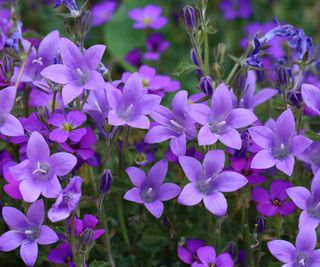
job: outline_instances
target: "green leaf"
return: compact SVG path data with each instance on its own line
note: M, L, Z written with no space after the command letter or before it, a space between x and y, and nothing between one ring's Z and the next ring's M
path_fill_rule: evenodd
M205 31L209 34L213 34L217 33L217 29L213 28L213 26L209 25L207 25L205 29Z
M183 74L187 74L197 69L197 66L189 63L186 63L182 62L178 68L173 74L174 75L179 76Z
M320 135L312 131L306 131L305 134L306 136L315 141L316 141L320 140Z
M95 260L89 264L89 267L108 267L109 264L108 263L104 261L99 261Z

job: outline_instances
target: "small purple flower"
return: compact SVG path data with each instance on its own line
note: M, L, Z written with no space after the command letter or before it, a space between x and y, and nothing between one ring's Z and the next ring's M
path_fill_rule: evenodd
M14 86L10 86L5 88L0 91L0 133L4 135L11 136L20 136L24 134L24 131L22 126L18 119L12 115L11 116L11 111L13 107L15 101L16 89Z
M164 207L162 202L175 198L179 194L181 190L179 186L175 184L171 183L163 183L167 173L168 165L167 160L160 160L150 169L147 175L140 169L136 167L130 167L126 169L126 171L131 181L135 187L126 192L124 199L138 203L144 205L153 216L160 218L163 212Z
M314 141L303 153L298 156L299 160L301 160L306 163L311 165L311 168L314 175L320 170L320 152L319 154L320 148L320 141Z
M245 87L245 92L239 102L237 99L233 92L232 91L233 103L234 107L246 108L247 109L254 110L255 107L267 101L277 94L278 94L278 90L270 88L266 88L259 90L261 91L256 92L256 76L254 71L248 71L248 75Z
M38 254L38 244L42 245L46 245L54 243L58 240L57 234L50 228L48 226L42 225L44 220L44 207L43 200L38 200L32 204L29 208L26 216L21 212L15 208L11 207L3 207L2 212L3 218L10 229L9 231L0 236L0 251L10 251L15 249L20 246L20 254L22 259L26 265L31 266L35 264Z
M227 211L227 202L222 192L232 192L237 190L247 184L247 179L242 175L238 173L230 171L223 171L225 159L224 151L220 150L210 150L205 156L202 164L194 158L186 156L179 157L180 164L187 178L190 182L183 189L178 199L178 203L189 206L193 206L199 203L203 200L205 207L213 214L217 216L224 216Z
M86 121L86 115L79 111L74 110L70 112L65 116L61 114L56 113L51 115L49 119L48 118L48 123L57 127L52 131L50 132L49 137L50 140L55 141L59 143L63 143L67 141L68 138L75 143L79 142L86 133L87 132L86 128L77 128L81 125Z
M249 159L232 157L230 158L231 164L232 169L242 174L248 179L248 183L253 184L260 184L266 182L267 178L263 175L260 173L264 170L260 170L251 168L251 164L253 157L251 155Z
M112 0L113 1L107 0L105 0L100 3L98 3L93 5L91 10L92 14L92 20L93 18L92 25L94 26L98 26L107 23L112 17L117 7L117 2Z
M15 166L10 168L12 176L17 180L21 181L19 188L25 202L34 202L41 194L45 197L50 198L56 198L59 194L61 190L61 186L57 176L64 176L70 172L76 164L77 160L76 157L69 153L61 152L50 155L49 147L42 135L37 132L33 132L31 135L27 145L27 159Z
M284 263L282 266L289 267L313 267L320 266L320 249L315 250L317 242L317 235L314 229L306 227L300 229L296 239L295 246L291 243L287 241L283 240L274 240L267 243L270 253L281 262Z
M222 0L219 6L220 8L223 12L224 18L227 20L235 20L236 18L240 18L247 19L251 16L252 12L251 3L250 5L250 0L235 0L237 1L231 0Z
M135 144L134 148L136 152L135 163L138 166L145 166L155 160L155 154L150 144L148 144L143 141L139 142L140 143Z
M162 11L161 7L156 5L150 4L151 5L147 5L143 8L137 8L133 9L128 12L128 16L136 22L132 25L134 29L140 29L151 28L156 30L161 28L165 25L167 24L167 18L161 16Z
M320 89L313 85L309 84L302 84L301 89L302 93L302 97L307 107L311 108L316 114L320 116Z
M214 248L210 246L203 246L205 247L200 247L197 251L197 256L199 260L199 263L195 262L190 266L193 267L210 267L214 266L219 267L233 267L234 263L229 253L224 252L218 256L217 257L216 252Z
M67 264L68 266L69 267L76 267L73 257L72 247L70 243L61 243L55 248L50 251L48 255L48 261L57 264Z
M147 94L143 88L141 76L137 73L133 73L126 82L122 93L119 89L111 88L107 92L108 101L110 105L111 109L108 115L108 121L110 125L119 126L130 126L134 128L148 129L150 125L150 121L146 115L150 114L158 105L162 98L156 95Z
M63 220L67 218L71 213L71 212L75 210L80 200L81 196L81 191L82 179L78 176L76 176L71 179L70 180L69 184L62 190L57 198L56 202L53 205L49 210L48 213L48 218L53 222L55 222Z
M178 256L180 260L187 264L191 264L199 261L198 257L197 256L197 250L200 248L205 246L205 244L202 240L194 239L189 239L185 241L187 242L186 243L185 247L181 246L178 247L177 252Z
M168 49L170 43L166 40L164 38L162 34L158 33L154 33L150 35L146 41L146 45L147 51L144 55L144 59L149 60L159 60L160 58L161 53Z
M257 210L262 214L269 217L272 217L278 214L285 216L289 215L294 213L296 207L292 201L288 201L288 195L286 190L292 186L290 182L278 179L279 180L273 180L270 186L269 192L265 189L261 187L255 187L252 192L252 200L257 203Z
M138 68L142 65L142 55L141 51L137 48L134 48L126 54L125 59L126 62L135 67Z
M13 161L9 161L5 163L4 163L2 167L3 176L4 178L7 182L8 183L3 186L3 190L13 199L20 200L23 198L19 189L20 181L14 179L10 171L10 168L17 165L17 163Z
M299 221L299 228L315 228L319 225L320 221L320 170L315 175L312 181L311 188L311 192L305 188L300 186L294 187L287 189L287 192L289 196L298 207L303 210L300 216Z
M171 111L167 108L160 105L150 114L153 119L159 124L149 129L149 131L146 135L144 141L151 144L154 143L158 143L162 142L166 140L170 140L170 148L173 153L177 156L185 155L186 151L186 144L188 140L192 140L196 134L196 129L194 120L186 113L186 108L188 104L188 92L183 90L178 92L174 97L171 104L173 111Z
M265 126L256 126L249 128L249 133L255 143L262 148L255 156L250 167L257 169L267 169L276 165L277 168L289 176L292 175L294 164L294 157L302 153L312 142L311 140L301 135L297 135L295 129L295 123L294 116L289 108L280 115L272 128L269 128Z
M73 100L79 96L85 89L92 90L100 89L105 87L105 83L103 78L100 73L96 70L101 60L105 50L105 45L95 45L86 50L83 55L78 47L67 38L62 38L60 42L60 52L63 64L54 64L44 69L41 73L45 78L57 83L64 85L62 91L62 97L65 105L69 104Z
M93 240L95 240L105 233L105 230L103 229L96 229L96 225L98 224L98 219L94 216L89 214L85 214L83 220L81 220L77 218L74 219L74 223L75 235L78 236L82 236L84 232L86 229L90 229L93 230Z
M217 139L230 148L241 149L242 145L240 133L235 129L246 127L256 121L257 117L250 110L239 108L234 109L232 106L232 99L231 94L225 84L220 84L214 92L212 97L211 108L210 108L205 104L192 104L187 107L187 112L194 120L202 125L198 135L198 141L199 145L210 145L216 143Z

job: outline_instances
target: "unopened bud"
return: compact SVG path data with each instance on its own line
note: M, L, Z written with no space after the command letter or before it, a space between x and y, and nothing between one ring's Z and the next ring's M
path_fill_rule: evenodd
M201 77L199 84L199 88L208 96L211 97L213 94L213 90L214 90L213 86L213 82L210 76L203 76L205 77Z
M6 53L4 53L2 66L2 70L3 74L8 82L9 81L10 81L13 75L14 71L14 66L12 58Z
M228 243L227 248L227 252L230 254L233 259L236 259L237 257L237 246L235 242L231 241L229 242Z
M104 195L109 193L111 189L113 179L111 170L109 169L106 170L105 169L100 178L100 194Z
M89 229L85 229L83 233L79 242L79 248L78 246L79 251L83 253L84 252L88 251L91 247L93 243L94 240L93 239L94 233L92 229L88 228Z
M194 29L195 25L196 25L196 21L195 10L192 6L186 6L183 8L184 20L186 25L190 30Z
M236 84L234 90L236 95L238 99L241 99L246 92L247 90L247 83L246 85L247 79L247 70L244 70L240 72L237 77Z
M257 233L263 233L266 229L266 219L265 217L261 215L261 217L260 215L257 219L256 228L257 226Z
M217 61L221 64L223 63L225 54L227 49L225 44L223 43L219 43L217 49Z
M193 47L190 51L190 56L192 63L198 67L200 67L200 63L195 50Z
M286 68L282 66L279 66L277 70L276 76L277 82L281 90L282 89L286 89L287 86L289 81L289 77L288 72Z

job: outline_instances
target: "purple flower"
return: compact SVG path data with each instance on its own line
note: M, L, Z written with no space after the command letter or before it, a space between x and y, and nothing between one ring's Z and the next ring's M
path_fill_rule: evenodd
M146 45L147 51L144 55L144 58L148 60L159 60L161 53L165 51L169 46L170 43L166 40L164 38L162 34L158 33L154 33L150 35L146 41Z
M278 214L285 216L289 215L294 213L296 207L292 201L287 201L288 195L286 190L292 186L291 183L283 180L273 180L270 186L270 190L269 192L265 189L261 187L255 187L252 192L252 200L257 203L257 210L262 214L266 216L272 217Z
M167 160L161 160L151 167L147 175L140 169L136 167L130 167L126 169L126 171L131 181L135 187L126 192L124 199L138 203L144 205L153 216L160 218L163 212L164 207L162 202L174 198L179 194L181 190L179 186L175 184L171 183L163 183L167 173L168 165Z
M205 206L212 214L219 216L224 216L227 211L227 202L222 192L232 192L237 190L244 186L248 181L244 176L238 173L230 171L223 171L225 159L224 151L220 150L210 150L205 156L202 164L194 158L186 156L179 157L180 164L187 178L190 182L183 189L178 199L178 203L189 206L193 206L199 203L203 200Z
M205 246L205 244L202 240L194 239L189 239L185 241L187 242L186 243L185 247L179 246L177 250L178 256L180 260L187 264L191 264L199 261L197 255L197 250L200 248Z
M232 96L225 84L220 84L214 92L212 97L211 108L210 108L205 104L192 104L187 107L187 110L189 114L194 120L202 125L198 135L198 141L199 145L209 145L214 144L218 140L227 146L232 148L239 149L242 147L241 137L236 129L245 127L251 124L257 120L257 117L249 110L241 108L234 109L232 106Z
M19 136L24 134L24 132L23 128L21 124L17 118L10 114L13 107L15 101L16 89L14 86L10 86L5 88L0 91L0 133L4 135L11 136Z
M73 255L72 248L70 243L61 243L55 248L50 251L48 255L48 261L49 261L56 264L66 264L70 267L76 267L76 266L73 260Z
M128 52L125 57L126 62L135 67L138 68L142 65L142 55L141 51L137 48L135 48Z
M263 170L253 169L251 168L251 164L253 157L251 155L249 159L232 157L231 159L230 157L231 165L232 169L242 174L248 179L248 183L253 184L259 184L263 183L268 179L260 173L264 171Z
M111 109L108 115L108 121L110 125L119 126L130 126L134 128L148 129L150 125L150 121L146 115L150 114L158 105L162 99L159 96L147 94L143 88L141 76L137 73L133 73L126 82L122 93L119 89L111 88L107 92L108 101L110 105Z
M302 97L307 107L311 108L316 114L320 116L320 89L313 85L309 84L302 84L301 89L302 93Z
M49 210L48 213L48 218L53 222L55 222L63 220L67 218L71 213L71 212L75 210L80 200L81 196L81 191L82 179L78 176L76 176L71 179L70 180L69 184L62 190L57 198L56 202L53 205Z
M56 0L56 2L54 8L57 8L60 7L63 3L67 9L72 13L78 12L78 7L75 0Z
M274 240L267 243L270 253L281 262L286 264L281 266L290 267L313 267L320 266L320 249L315 250L316 245L317 241L317 235L314 229L305 227L300 229L296 239L295 246L291 243L287 241L283 240Z
M139 142L140 143L135 144L134 148L136 152L135 163L138 166L145 166L155 160L155 154L150 144L148 144L143 141Z
M92 20L92 25L95 26L101 25L107 23L112 17L117 7L117 5L116 1L105 0L100 3L98 3L92 6L91 13L92 11L92 16L93 22Z
M50 156L50 152L49 147L42 135L37 132L33 132L31 135L27 145L27 159L16 166L10 168L11 173L15 179L21 181L19 188L25 202L34 202L41 194L45 197L50 198L56 198L59 194L61 190L61 186L57 176L64 176L70 172L76 164L76 157L71 154L63 152L56 153Z
M19 189L20 181L18 181L15 179L13 177L9 169L11 168L9 167L15 166L18 164L17 163L13 161L7 161L9 162L4 163L2 167L3 176L4 178L7 182L8 183L3 186L3 190L12 198L18 200L22 199L22 197L21 193Z
M245 87L245 92L239 102L237 99L233 92L232 91L233 102L234 107L237 107L244 108L252 110L257 106L267 101L277 94L278 94L278 90L269 88L266 88L262 89L256 93L256 76L254 71L248 71L248 75Z
M60 38L59 32L55 30L51 32L47 35L45 37L41 42L37 50L34 48L32 48L24 69L23 74L21 78L21 82L30 82L34 85L42 88L47 91L47 87L42 75L40 75L41 71L50 65L54 63L54 59L57 58L57 53L59 48ZM20 72L20 68L16 67L14 75L11 81L16 81ZM23 46L26 53L29 49L31 43L27 42L28 41L23 41Z
M205 247L200 247L197 251L197 256L199 260L199 263L195 262L190 266L193 267L210 267L214 266L219 267L233 267L234 263L229 253L223 253L218 256L217 258L216 253L216 252L214 248L210 246L203 246Z
M137 8L133 9L128 12L128 16L136 22L132 25L134 29L140 29L151 28L156 30L161 28L168 23L166 18L161 16L162 10L160 6L149 4L151 5L147 5L143 8Z
M311 165L311 168L314 175L320 170L320 152L319 154L320 148L320 141L314 141L303 153L298 156L298 158L306 163Z
M163 106L159 105L150 115L159 125L152 127L146 135L144 141L147 143L159 143L164 141L170 139L170 147L173 153L177 156L185 155L186 151L186 144L188 140L192 140L196 133L196 129L194 120L186 113L186 108L188 104L188 92L183 90L178 92L173 99L171 104L173 111L171 111L167 108Z
M298 207L303 210L300 216L299 221L299 228L316 228L320 222L320 170L315 175L312 181L311 188L311 193L305 188L300 186L294 187L287 189L287 192L289 196Z
M83 55L77 46L69 40L65 38L62 38L60 44L60 52L63 64L56 64L46 67L41 73L44 77L56 83L63 84L62 95L63 100L66 105L79 96L85 89L92 90L100 89L105 87L105 83L103 78L100 73L96 70L101 60L105 50L105 45L95 45L86 50Z
M242 18L246 19L250 17L252 13L252 9L250 4L250 0L235 0L237 1L231 0L222 0L219 6L220 8L223 12L224 18L227 20L234 20L237 18Z
M86 117L84 113L75 110L68 113L66 117L64 115L56 113L51 115L49 119L48 118L48 123L57 127L57 128L50 132L49 137L50 140L55 141L59 143L63 143L67 141L68 138L75 143L79 142L86 133L87 132L86 128L77 128L81 125L86 121Z
M95 229L95 228L98 223L98 219L94 216L89 214L85 214L83 220L81 220L77 218L74 219L74 225L75 235L78 236L82 236L84 232L86 229L90 229L93 230L93 240L95 240L105 233L105 230L103 229Z
M274 165L280 170L289 176L292 175L294 164L294 157L302 153L312 142L311 140L301 135L297 135L295 129L295 123L294 116L289 108L280 115L272 128L269 128L265 126L256 126L249 128L249 133L255 143L262 148L255 156L250 167L257 169L265 169L273 167Z
M15 208L11 207L3 207L2 212L3 218L10 229L9 231L0 236L0 251L10 251L15 249L20 246L20 254L22 259L26 265L31 266L35 264L38 254L38 244L42 245L46 245L54 243L58 240L57 234L50 228L48 226L42 225L44 220L44 207L43 200L38 200L32 204L29 208L26 216L21 212Z

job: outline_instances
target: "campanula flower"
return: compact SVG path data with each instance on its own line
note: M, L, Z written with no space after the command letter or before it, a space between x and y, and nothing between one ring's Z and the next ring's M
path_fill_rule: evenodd
M307 107L311 108L316 114L320 116L320 89L313 85L309 84L302 84L301 88L302 96L303 99Z
M320 170L320 152L319 154L320 148L320 141L314 141L303 153L298 156L298 159L308 164L310 164L312 171L314 175Z
M92 25L94 26L98 26L106 23L111 19L113 15L116 10L117 6L117 2L115 1L105 0L100 3L94 4L91 9L92 15Z
M96 229L96 225L97 225L99 221L98 220L95 216L89 214L85 214L82 220L78 218L75 218L74 221L74 225L75 235L78 236L82 236L84 232L88 229L94 230L93 231L93 240L94 240L98 239L101 235L105 233L105 230L103 229Z

